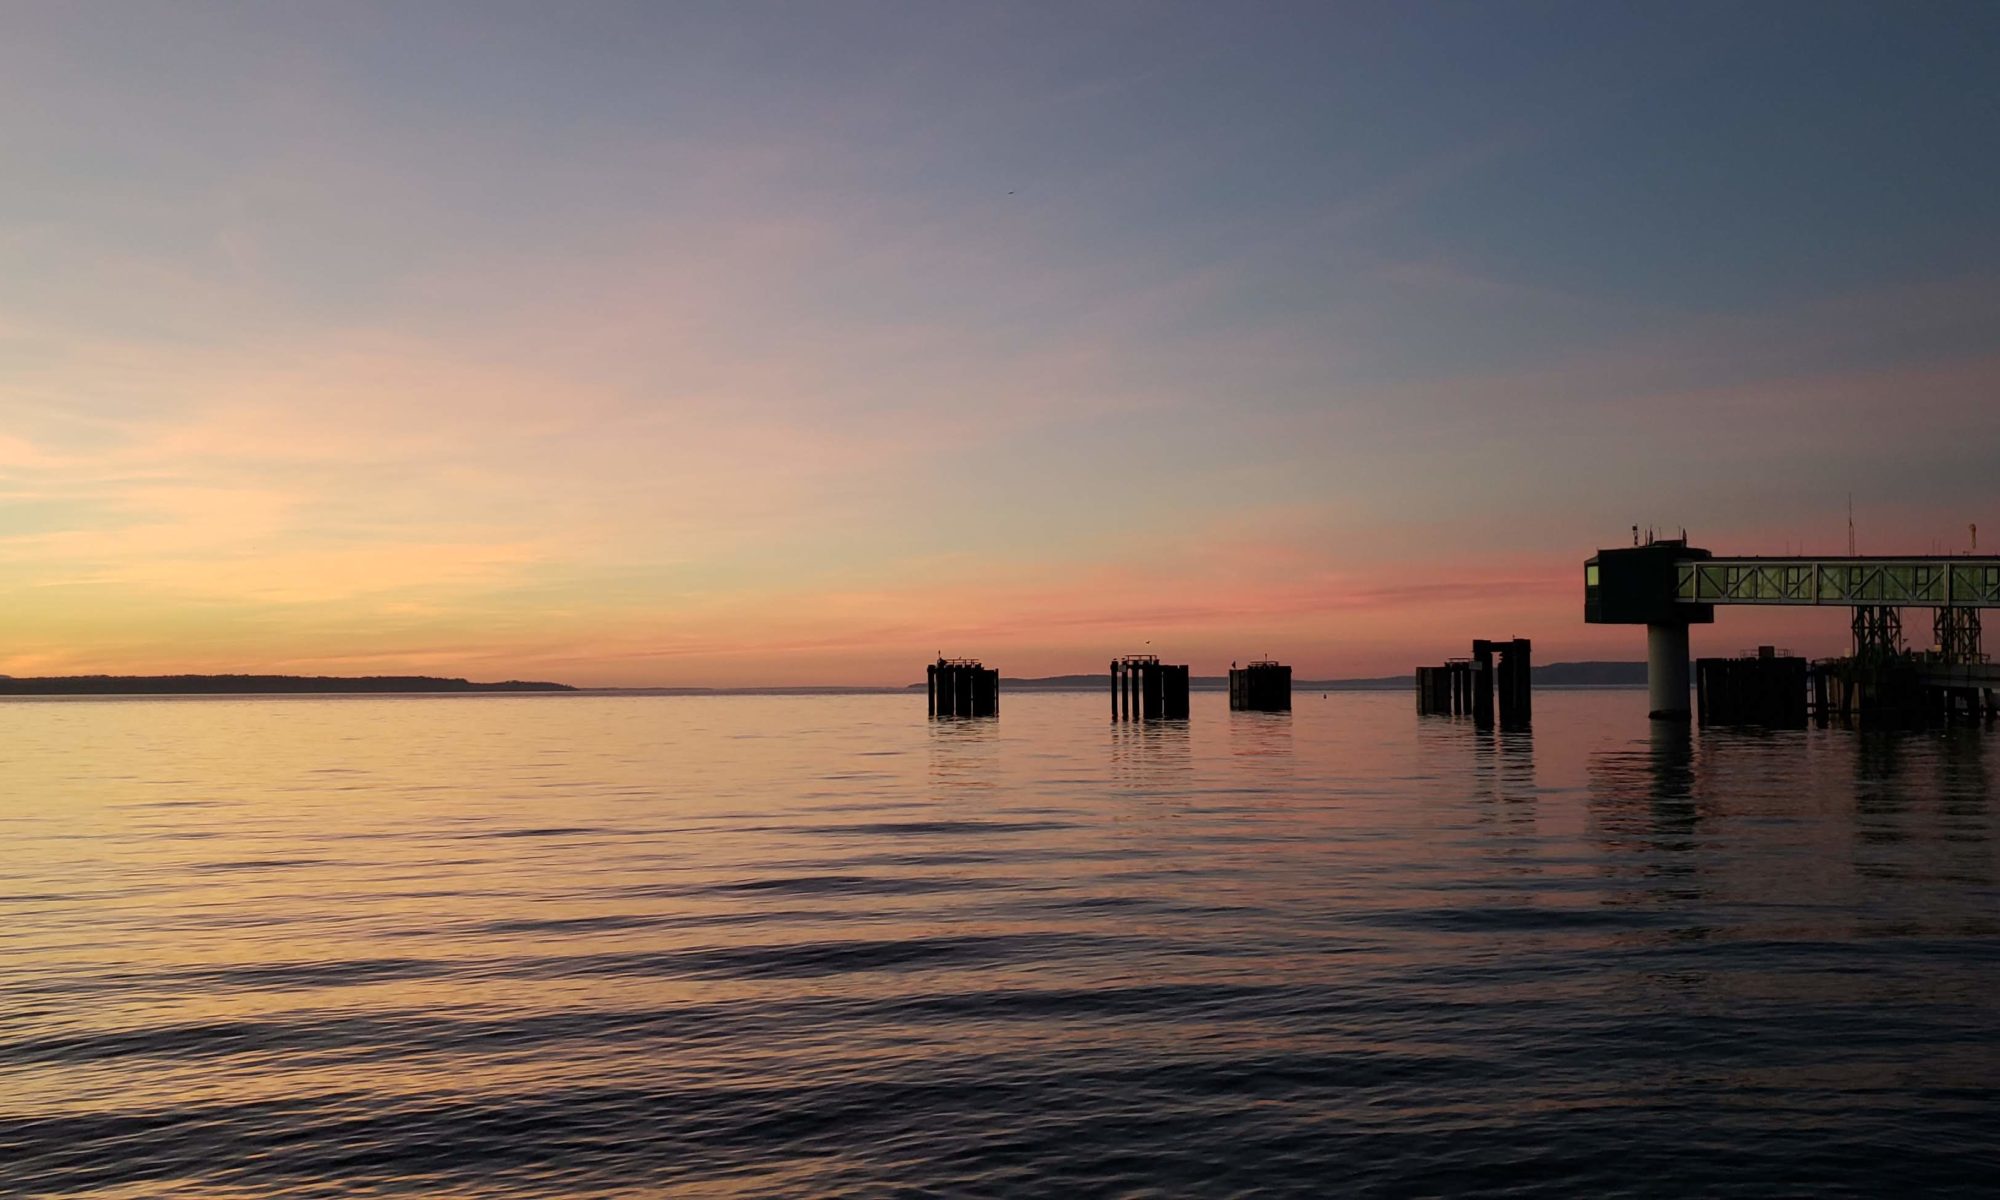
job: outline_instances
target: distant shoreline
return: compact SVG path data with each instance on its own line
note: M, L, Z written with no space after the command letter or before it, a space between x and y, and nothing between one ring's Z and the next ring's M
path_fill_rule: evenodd
M418 676L341 677L237 674L154 676L99 675L13 678L0 676L0 696L398 695L540 694L690 696L763 695L905 695L924 690L926 684L708 687L586 687L541 681L472 682L461 678ZM1535 666L1533 684L1540 688L1632 688L1646 686L1644 662L1576 662ZM1020 692L1088 692L1108 689L1109 677L1098 673L1041 677L1002 677L1002 690ZM1414 675L1294 681L1294 693L1345 691L1393 691L1414 688ZM1196 676L1189 680L1192 691L1227 691L1227 676Z
M559 683L511 680L484 684L459 678L414 676L334 677L271 675L226 674L218 675L118 676L104 675L15 678L0 676L0 696L123 695L261 695L537 693L576 691L573 687Z

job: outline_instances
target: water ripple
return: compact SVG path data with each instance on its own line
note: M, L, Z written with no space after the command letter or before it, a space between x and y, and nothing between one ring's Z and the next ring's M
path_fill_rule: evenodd
M1186 725L1107 727L1100 696L1010 695L1004 721L932 726L902 697L443 699L8 706L8 853L0 888L0 1194L117 1200L414 1194L469 1197L832 1196L1980 1195L2000 1168L1990 1130L2000 1122L2000 831L1988 734L1881 735L1831 729L1767 738L1648 727L1641 693L1538 694L1533 734L1497 736L1412 714L1404 696L1337 695L1254 721L1204 694Z

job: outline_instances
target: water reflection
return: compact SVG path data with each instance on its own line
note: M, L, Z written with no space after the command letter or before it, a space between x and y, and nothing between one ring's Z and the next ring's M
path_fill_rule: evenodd
M1531 736L1415 716L1403 695L1343 694L1282 717L1228 713L1224 696L1196 693L1194 721L1105 725L1101 695L1009 695L1003 721L922 722L905 697L419 700L9 707L0 819L9 837L0 898L0 1194L266 1196L363 1191L603 1200L636 1194L1428 1194L1497 1191L1863 1194L1977 1189L1990 1162L2000 1054L1988 732L1867 741L1846 730L1747 735L1646 724L1644 693L1550 693Z
M1694 734L1687 723L1652 720L1646 741L1593 754L1589 767L1591 815L1601 844L1608 853L1604 869L1614 877L1637 877L1647 883L1640 897L1652 903L1681 904L1701 898L1702 892L1696 881L1702 869L1693 852L1700 847L1701 806L1697 799L1697 768Z
M929 775L935 787L956 793L990 791L998 786L1000 727L996 717L931 720L928 725Z
M1492 831L1513 835L1506 841L1490 843L1490 851L1510 856L1532 858L1532 837L1535 831L1537 790L1533 736L1529 729L1481 730L1473 728L1467 749L1470 753L1473 796L1478 800L1478 821ZM1469 722L1459 721L1458 726L1469 728Z
M1228 728L1230 753L1234 758L1267 761L1277 758L1290 758L1294 751L1294 724L1290 713L1275 713L1244 711L1231 711Z
M1536 794L1534 743L1532 732L1526 729L1497 730L1475 742L1475 758L1488 776L1490 791L1496 798L1507 801L1530 801Z
M1937 777L1941 806L1939 841L1955 878L1990 886L1995 882L1995 863L1991 843L1991 791L1986 746L1991 734L1973 727L1952 726L1941 731Z
M1990 885L1996 877L1990 844L1992 819L1986 745L1989 735L1974 727L1954 726L1932 731L1858 731L1853 734L1854 792L1853 864L1858 875L1868 880L1895 881L1942 871L1959 880Z
M1111 775L1120 784L1138 791L1168 791L1182 789L1190 772L1191 756L1190 722L1183 720L1117 722L1109 726Z

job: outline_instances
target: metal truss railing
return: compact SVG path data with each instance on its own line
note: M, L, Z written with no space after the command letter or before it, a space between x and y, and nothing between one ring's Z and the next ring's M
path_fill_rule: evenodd
M1818 605L1883 605L1917 607L2000 607L2000 557L1961 558L1875 558L1779 559L1760 558L1689 560L1676 563L1676 599L1682 602L1709 604Z

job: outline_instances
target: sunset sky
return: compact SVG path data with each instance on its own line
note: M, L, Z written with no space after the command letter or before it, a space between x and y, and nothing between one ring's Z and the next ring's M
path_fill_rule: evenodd
M1204 674L1270 652L1310 677L1399 673L1488 637L1532 636L1538 660L1644 657L1643 631L1582 624L1581 561L1650 523L1723 553L1842 552L1850 492L1863 552L1966 550L1971 522L2000 544L2000 4L1611 4L139 3L0 3L0 673L259 671L440 674L627 685L906 683L941 649L1024 675L1091 670L1143 644ZM1697 652L1778 640L1809 654L1843 647L1845 612L1722 613Z

